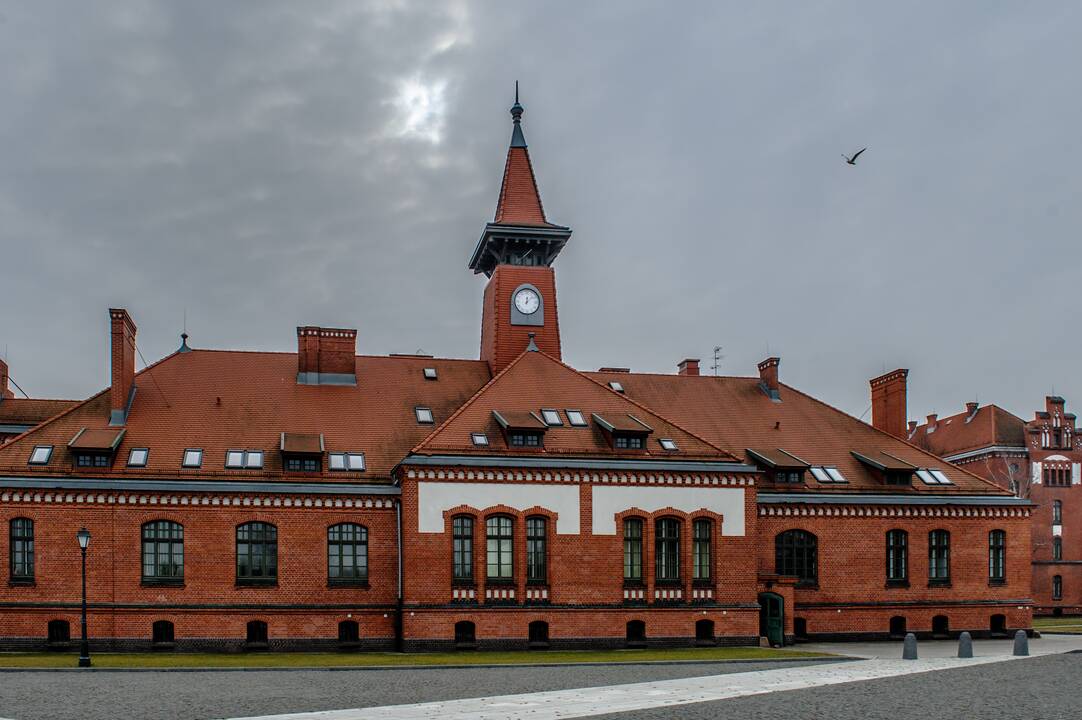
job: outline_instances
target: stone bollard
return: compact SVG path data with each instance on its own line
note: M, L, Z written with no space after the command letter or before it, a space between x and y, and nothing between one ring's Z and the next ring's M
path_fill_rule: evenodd
M958 657L961 658L973 658L973 650L972 639L970 633L966 631L962 631L959 636Z
M917 640L914 633L907 633L904 639L902 660L914 660L918 659L917 644Z
M1028 641L1028 637L1026 631L1022 630L1018 630L1015 635L1013 653L1014 656L1029 656Z

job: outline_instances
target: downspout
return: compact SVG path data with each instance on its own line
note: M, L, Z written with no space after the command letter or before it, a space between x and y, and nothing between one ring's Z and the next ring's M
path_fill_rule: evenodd
M395 615L394 622L395 652L404 652L403 621L403 555L401 499L396 501L396 520L397 530L396 534L397 542L397 591Z

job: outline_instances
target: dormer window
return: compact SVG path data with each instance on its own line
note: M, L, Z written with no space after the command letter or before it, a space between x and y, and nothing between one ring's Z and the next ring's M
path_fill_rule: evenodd
M810 469L817 478L816 469L795 455L780 448L766 448L752 449L748 448L746 452L748 457L754 464L767 472L767 476L777 484L789 484L796 485L803 484L805 480L805 472Z
M640 435L618 434L613 434L614 446L618 449L643 449L644 445L644 438Z
M182 467L189 468L197 468L201 467L203 454L203 449L190 449L185 449L182 460Z
M549 426L536 412L529 412L498 410L493 410L491 414L503 431L507 446L514 448L538 448L543 447L543 436Z
M285 457L284 466L285 470L292 472L319 472L321 464L320 458L316 457L295 456Z
M423 375L426 380L437 380L438 378L437 369L433 367L427 367L423 369Z
M67 443L72 455L73 465L78 468L106 468L111 467L113 459L126 431L113 428L101 428L93 429L83 428Z
M415 413L416 421L420 424L434 424L434 416L432 410L427 407L419 406L415 408Z
M878 473L886 485L895 486L910 486L914 472L918 469L915 465L884 451L863 452L851 451L852 455L863 464Z
M565 411L569 424L574 427L586 427L588 424L582 412L578 410L570 410L565 410Z
M226 456L225 467L229 469L259 469L263 467L263 450L228 450Z
M322 434L303 434L282 432L280 439L280 450L282 458L283 469L288 472L300 472L313 473L322 471L322 462L325 449L324 438Z
M799 470L778 470L774 472L774 479L775 483L801 484L804 480L804 472Z
M336 452L328 455L329 467L330 471L341 471L360 472L366 469L364 454L355 452Z
M489 446L489 440L487 434L482 432L471 433L471 441L474 446L483 447Z
M547 426L562 426L563 424L561 417L558 411L554 409L542 409L541 411L543 420Z
M104 468L111 466L111 456L104 453L76 452L74 455L74 466L82 468Z
M647 437L652 433L653 429L631 414L603 416L596 413L592 415L595 425L599 426L615 450L641 450L645 448Z
M669 438L662 438L658 441L662 449L668 452L674 452L678 450L677 443L673 440Z
M139 468L146 467L149 451L147 448L132 448L129 453L129 457L126 466Z
M39 445L34 448L28 461L28 464L35 465L46 465L50 460L53 449L53 445Z
M542 434L538 432L513 431L508 434L509 441L509 445L513 447L540 447L542 443Z

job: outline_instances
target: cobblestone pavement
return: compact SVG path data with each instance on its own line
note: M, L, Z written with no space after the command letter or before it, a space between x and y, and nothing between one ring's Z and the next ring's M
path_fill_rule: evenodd
M785 667L797 668L807 663L743 663L638 665L422 669L207 672L28 672L0 673L0 717L21 720L193 720L412 703L500 694L521 693L734 673Z
M713 702L616 714L594 716L590 720L718 720L730 718L753 720L931 720L939 718L985 720L1073 720L1079 717L1082 704L1082 654L1046 656L939 672L745 697Z

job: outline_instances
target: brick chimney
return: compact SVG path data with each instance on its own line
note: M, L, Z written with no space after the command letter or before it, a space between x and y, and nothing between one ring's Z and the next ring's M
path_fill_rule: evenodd
M688 358L681 361L678 366L678 374L682 376L700 376L699 359L692 359Z
M298 384L319 385L356 385L356 330L306 326L297 328L298 346Z
M979 406L979 402L967 402L966 405L967 416L973 416L977 411Z
M907 429L908 431L908 435L912 435L918 426L918 422L914 420L909 420Z
M898 369L870 380L872 407L872 426L901 439L907 438L907 369Z
M778 369L780 362L780 358L776 357L771 357L764 360L757 365L760 376L760 387L764 393L774 401L780 401L780 387L778 377Z
M137 327L125 309L114 308L109 310L111 325L111 386L110 425L119 426L126 424L127 415L136 391L134 383Z
M13 398L14 394L9 388L9 369L7 364L4 360L0 359L0 401L6 398Z
M937 426L937 413L933 413L926 416L926 431L930 432L935 430Z

